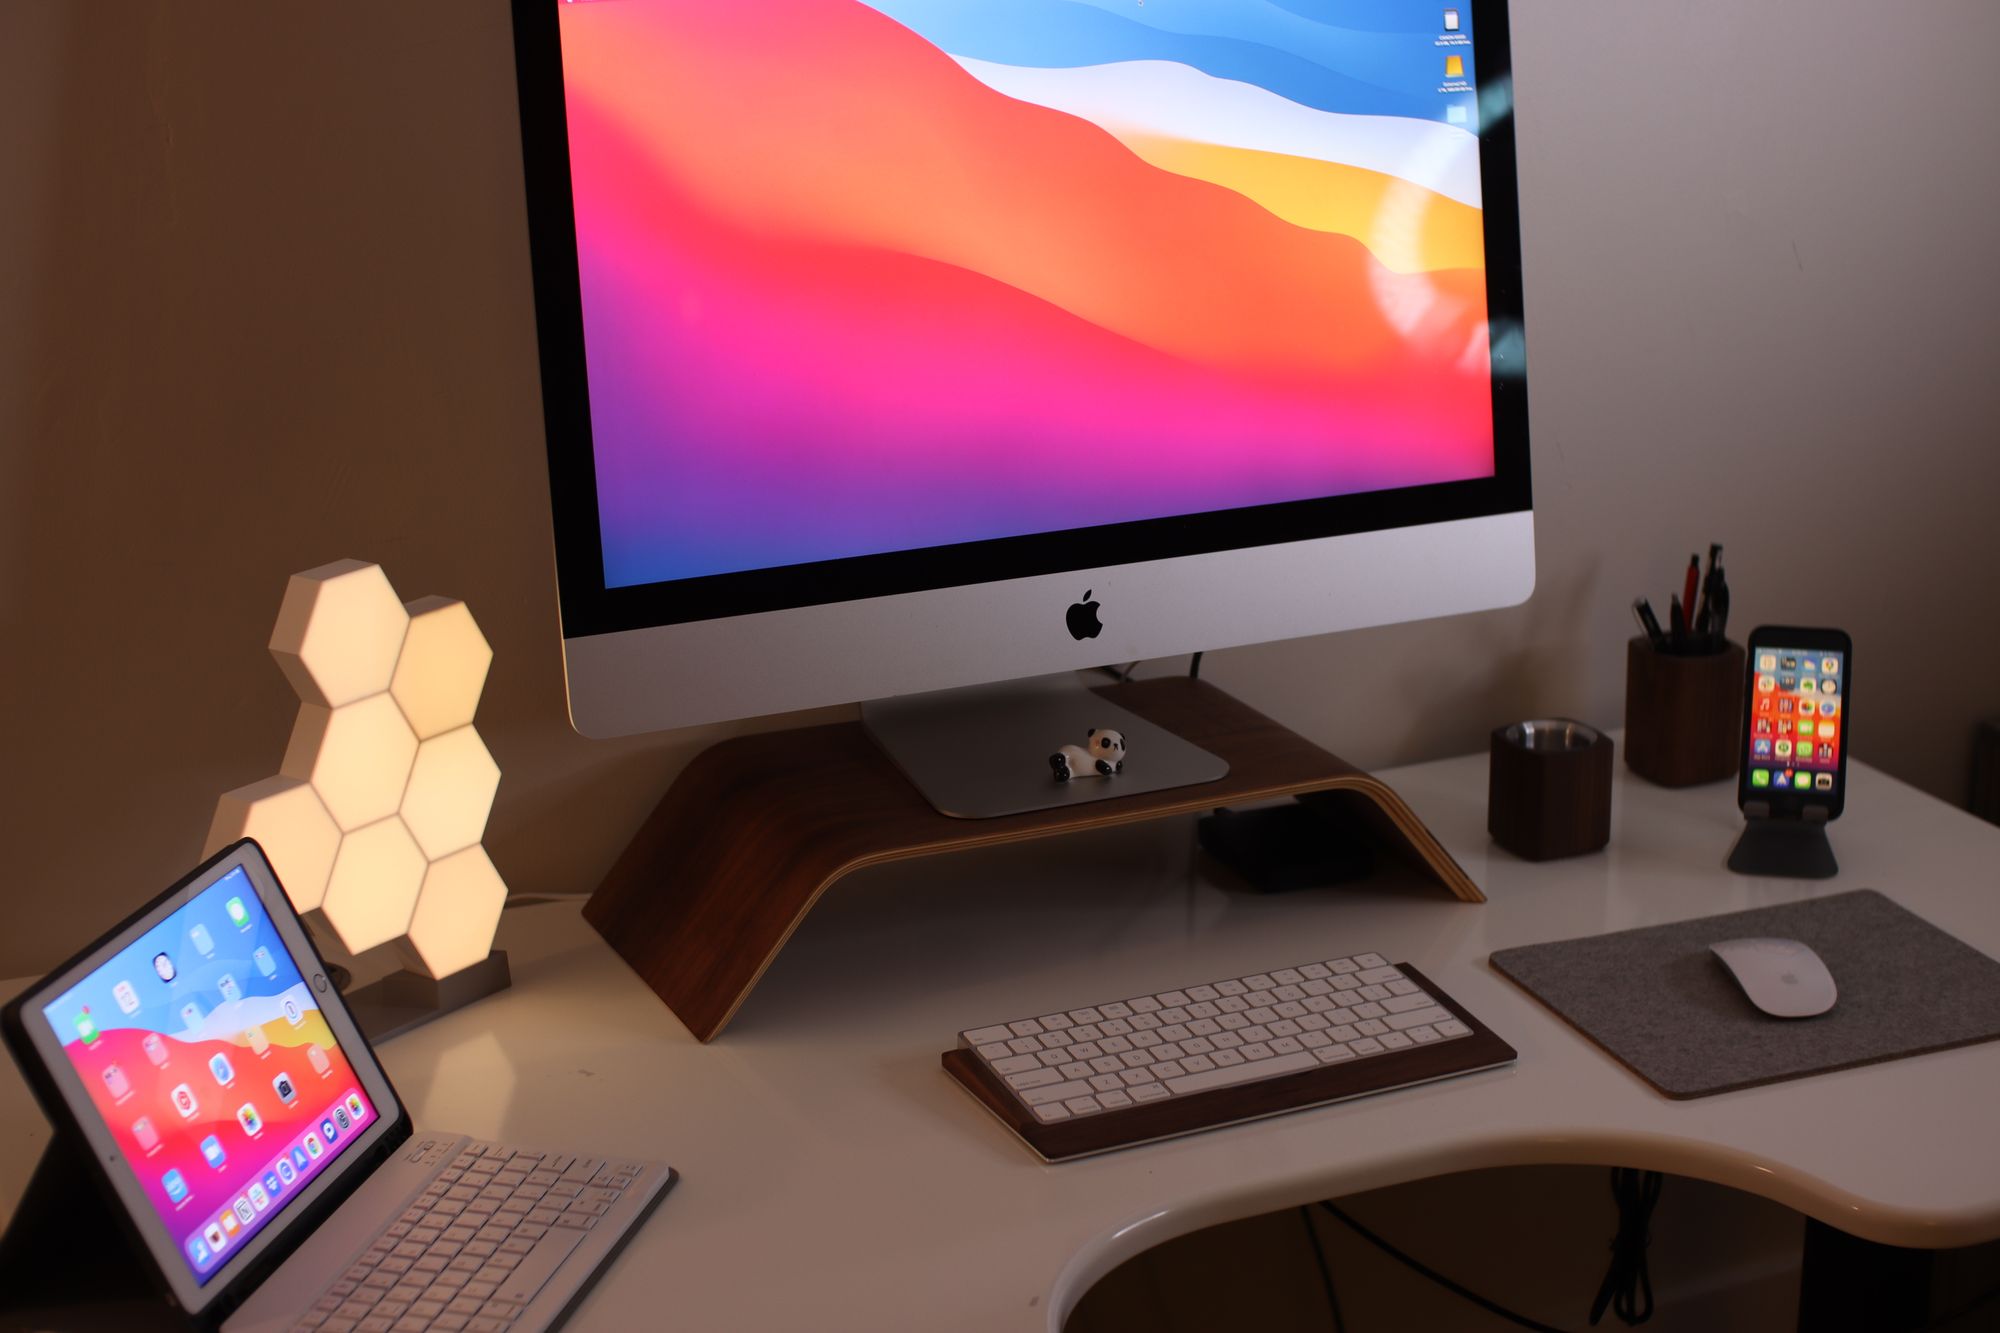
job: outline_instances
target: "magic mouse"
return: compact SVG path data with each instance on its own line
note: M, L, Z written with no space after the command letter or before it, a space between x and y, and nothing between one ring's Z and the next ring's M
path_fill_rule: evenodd
M1828 1011L1838 998L1834 981L1821 959L1809 947L1795 940L1776 938L1744 938L1712 944L1711 949L1729 969L1751 1003L1768 1015L1784 1018L1810 1017Z

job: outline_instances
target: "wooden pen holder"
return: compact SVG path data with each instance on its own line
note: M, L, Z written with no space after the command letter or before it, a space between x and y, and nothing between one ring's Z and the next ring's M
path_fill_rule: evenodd
M1634 636L1628 644L1624 750L1629 770L1663 787L1684 787L1732 778L1738 772L1746 665L1745 649L1739 644L1726 640L1721 651L1696 654L1676 654L1657 651L1645 636Z

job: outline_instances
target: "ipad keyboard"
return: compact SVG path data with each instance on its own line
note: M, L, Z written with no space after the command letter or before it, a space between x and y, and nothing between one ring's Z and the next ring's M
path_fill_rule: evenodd
M1044 1158L1057 1160L1485 1069L1514 1060L1515 1052L1408 965L1394 965L1375 953L1359 953L966 1029L945 1059L946 1068Z

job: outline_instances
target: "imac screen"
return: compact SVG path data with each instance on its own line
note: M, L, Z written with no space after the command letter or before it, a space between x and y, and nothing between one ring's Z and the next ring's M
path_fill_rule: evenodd
M1472 5L1407 0L598 0L560 6L562 68L604 586L615 588L1496 476Z

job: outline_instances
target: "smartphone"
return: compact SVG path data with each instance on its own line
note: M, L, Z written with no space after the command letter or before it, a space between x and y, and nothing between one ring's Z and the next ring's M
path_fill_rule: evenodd
M1850 636L1837 629L1762 625L1752 632L1747 643L1748 678L1743 733L1745 752L1739 778L1739 807L1764 802L1773 816L1802 817L1811 808L1830 821L1842 814L1846 781L1853 657Z

